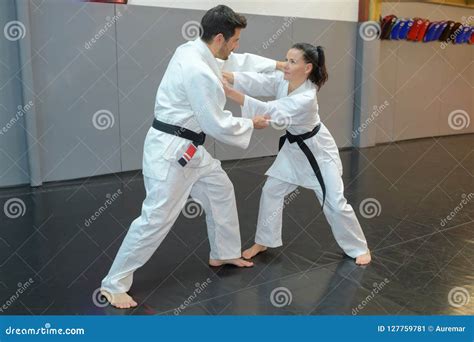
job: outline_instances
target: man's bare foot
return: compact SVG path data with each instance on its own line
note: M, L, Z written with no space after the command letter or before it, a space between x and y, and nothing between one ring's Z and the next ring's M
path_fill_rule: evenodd
M124 309L135 307L139 304L133 300L133 298L126 293L111 293L105 290L101 290L101 294L108 300L111 305L117 308Z
M369 250L367 253L360 255L357 257L355 263L360 266L369 264L371 261L371 255Z
M244 259L250 259L259 253L263 252L267 250L267 247L259 244L254 244L252 247L244 251L242 255Z
M238 259L219 260L215 259L210 259L209 261L209 265L215 267L221 266L227 264L236 265L234 266L241 267L251 267L254 265L253 262L246 261L240 258L236 258Z

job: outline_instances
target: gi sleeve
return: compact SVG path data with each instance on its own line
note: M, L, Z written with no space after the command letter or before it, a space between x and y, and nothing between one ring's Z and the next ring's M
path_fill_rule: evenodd
M305 121L308 117L307 113L314 110L316 98L308 94L298 94L296 95L284 97L277 100L265 102L256 99L246 95L242 109L242 117L251 118L257 115L261 115L266 114L270 115L271 119L277 122L284 123L287 125L297 125L308 124Z
M283 73L279 71L273 71L275 72L267 73L243 72L234 72L234 88L239 91L250 96L256 97L257 96L276 96L279 84L283 79Z
M201 71L190 71L184 82L184 86L188 100L204 133L208 134L219 141L231 145L237 146L245 149L248 147L253 131L253 123L251 119L246 118L234 117L230 111L224 110L219 104L220 102L225 103L225 95L222 87L218 80L210 74L207 74Z
M241 71L264 72L270 72L275 71L276 67L276 61L272 59L248 53L241 54L235 53L231 53L228 59L223 63L222 70L231 72L234 71Z

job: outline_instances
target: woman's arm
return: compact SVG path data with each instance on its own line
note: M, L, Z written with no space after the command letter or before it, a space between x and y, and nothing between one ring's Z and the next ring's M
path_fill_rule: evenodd
M230 82L228 82L232 80L231 78L224 77L223 84L224 90L226 97L230 99L235 102L241 106L245 105L244 104L245 95L240 92L232 87Z
M317 113L317 107L316 98L310 93L300 94L284 97L277 100L265 102L243 94L235 94L235 90L232 95L238 103L242 103L242 117L251 118L258 114L267 114L271 120L278 122L283 122L294 125L306 124L311 115L310 113Z
M280 83L283 79L283 73L277 71L270 73L241 72L230 73L223 71L223 76L229 83L233 85L236 90L251 96L270 96L275 97L277 94L277 90Z

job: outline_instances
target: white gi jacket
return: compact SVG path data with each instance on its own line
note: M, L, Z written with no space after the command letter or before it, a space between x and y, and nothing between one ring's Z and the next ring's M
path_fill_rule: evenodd
M221 142L243 148L248 146L253 130L253 122L247 118L234 117L230 111L224 110L226 99L221 82L221 69L230 71L237 70L264 71L275 71L276 61L251 54L236 54L232 53L226 61L217 60L203 41L199 39L185 43L177 48L167 68L157 92L154 112L155 118L166 123L175 125L189 129L197 133L203 132ZM143 174L148 177L161 180L166 179L171 162L177 162L190 144L188 140L150 128L145 139L143 165ZM214 158L200 145L194 156L185 168L190 169L209 165Z
M234 88L246 94L244 104L242 108L242 117L251 118L255 115L269 114L273 120L280 120L288 125L287 130L292 134L297 135L312 131L317 124L321 123L321 128L315 136L304 141L313 153L320 167L326 162L334 161L342 176L342 165L337 146L331 134L320 121L316 90L316 86L308 80L288 95L288 81L284 80L284 74L278 70L271 73L239 72L234 73ZM311 188L319 184L314 172L307 158L296 142L292 144L286 141L272 166L265 174L289 183ZM249 96L274 96L277 100L266 102L260 101Z

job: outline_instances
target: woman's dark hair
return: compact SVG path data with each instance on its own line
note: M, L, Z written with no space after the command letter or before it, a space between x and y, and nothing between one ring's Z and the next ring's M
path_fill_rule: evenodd
M328 74L326 69L325 60L325 56L324 51L322 46L318 46L316 47L310 44L306 43L297 43L292 46L292 48L297 49L303 52L303 56L306 63L311 63L313 66L312 70L308 78L312 82L317 86L318 91L324 84L328 79Z
M242 15L235 13L230 7L223 5L219 5L212 8L205 13L201 20L201 28L202 32L201 39L208 44L214 37L220 33L222 33L226 41L234 35L236 28L245 28L247 24L246 18Z

